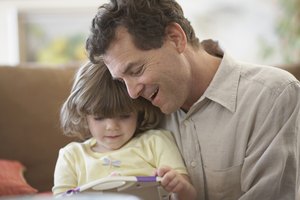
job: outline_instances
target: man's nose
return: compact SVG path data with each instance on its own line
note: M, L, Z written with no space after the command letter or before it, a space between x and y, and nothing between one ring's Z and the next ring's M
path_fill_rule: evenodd
M138 84L136 81L132 80L125 80L126 87L129 95L132 99L135 99L139 97L142 90L142 84Z

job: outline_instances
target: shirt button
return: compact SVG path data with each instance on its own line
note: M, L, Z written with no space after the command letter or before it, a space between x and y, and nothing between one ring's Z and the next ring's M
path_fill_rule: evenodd
M196 167L197 166L197 162L196 161L192 161L191 164L192 167Z
M189 124L189 123L186 119L184 122L185 127L186 126L190 125Z

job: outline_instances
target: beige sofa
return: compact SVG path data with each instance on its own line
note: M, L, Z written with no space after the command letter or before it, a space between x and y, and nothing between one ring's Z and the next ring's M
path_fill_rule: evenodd
M60 147L64 146L70 139L62 135L59 122L59 111L62 103L68 95L73 78L74 68L36 68L14 67L0 67L0 159L18 160L26 167L25 178L30 185L42 192L50 191L53 184L53 173L58 151Z
M63 102L69 93L73 78L74 72L74 68L41 68L9 67L0 67L0 159L8 159L17 160L21 162L26 166L25 177L29 184L41 192L45 192L50 191L53 184L53 172L59 148L60 148L70 141L74 139L63 136L59 124L59 111ZM292 72L300 80L300 66L291 66L287 69Z

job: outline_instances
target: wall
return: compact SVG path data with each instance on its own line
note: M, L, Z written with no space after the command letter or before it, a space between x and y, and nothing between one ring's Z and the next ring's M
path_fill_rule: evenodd
M278 43L278 39L275 33L277 19L278 7L275 0L242 0L238 1L234 0L177 0L182 6L187 18L190 20L195 29L196 33L200 39L212 38L219 41L224 48L237 58L242 60L264 64L273 64L277 65L282 63L282 60ZM0 64L17 64L20 58L19 51L17 29L18 31L18 20L17 22L18 11L23 12L29 12L33 10L41 10L45 9L49 10L64 9L68 10L73 8L80 9L86 9L94 14L100 4L108 1L104 0L53 0L49 1L37 0L0 0L0 42L5 48L0 48ZM267 59L264 58L264 45L272 44L273 55Z

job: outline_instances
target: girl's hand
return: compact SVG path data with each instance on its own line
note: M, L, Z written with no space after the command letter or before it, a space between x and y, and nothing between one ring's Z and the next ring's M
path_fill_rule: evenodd
M162 177L161 181L161 185L163 186L165 190L169 192L176 193L179 200L182 199L187 199L191 200L196 198L196 191L189 181L189 179L186 175L180 174L169 166L165 166L158 168L155 173L156 176Z

